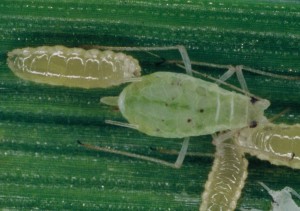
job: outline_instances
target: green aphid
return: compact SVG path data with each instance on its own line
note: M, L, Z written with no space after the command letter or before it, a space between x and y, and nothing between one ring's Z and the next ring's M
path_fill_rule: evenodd
M127 86L117 98L111 97L105 97L100 100L106 104L118 106L122 114L129 122L129 127L132 127L148 135L169 138L179 138L212 134L218 131L230 130L241 128L248 126L255 126L267 120L264 116L264 111L270 104L268 100L259 100L234 92L223 89L217 85L188 75L168 72L157 72L150 75L141 77L141 81L135 82Z

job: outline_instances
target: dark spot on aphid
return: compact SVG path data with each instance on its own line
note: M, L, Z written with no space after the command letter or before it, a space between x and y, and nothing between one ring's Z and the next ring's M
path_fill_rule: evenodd
M165 122L165 120L163 119L160 121Z
M254 104L259 100L257 98L253 97L251 97L250 101L253 105Z
M168 107L170 105L167 103L165 103L165 106Z
M160 129L158 128L156 128L156 132L160 132Z
M199 112L202 113L204 112L204 109L199 109Z
M252 121L249 126L250 128L254 128L257 127L257 122L256 121Z
M182 86L182 85L181 81L178 80L176 84L178 86Z
M175 99L175 97L172 97L171 100L174 101Z
M192 119L190 118L188 119L187 120L188 123L192 122Z

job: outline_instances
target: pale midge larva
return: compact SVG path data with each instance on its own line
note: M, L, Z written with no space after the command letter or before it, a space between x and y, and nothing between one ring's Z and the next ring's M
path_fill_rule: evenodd
M205 190L202 196L202 202L200 207L200 211L212 210L235 210L237 202L241 194L241 191L244 186L247 175L247 170L248 162L243 155L243 152L235 147L233 140L230 138L216 144L216 150L215 157L212 169L209 174L208 179L205 185Z
M255 128L245 128L238 132L235 136L235 144L241 148L245 152L257 157L262 160L266 160L275 165L282 165L296 169L300 169L300 124L289 125L283 124L275 124L269 123L264 125L260 125Z
M104 88L114 86L126 82L130 79L140 76L141 68L137 60L130 56L123 53L118 53L108 50L101 51L96 49L86 50L79 48L69 48L62 46L40 46L42 47L15 49L8 53L8 57L7 61L8 65L15 75L23 79L40 83L70 87L91 88Z
M215 138L214 143L217 149L214 162L213 167L209 175L209 178L205 185L205 190L202 196L202 202L200 211L211 210L220 210L226 208L226 210L234 210L242 189L244 185L247 174L247 168L246 161L244 157L244 153L248 153L259 158L259 159L266 160L275 165L281 165L297 169L300 169L300 125L298 124L293 125L279 124L277 125L269 122L253 128L248 127L222 134ZM281 208L287 205L281 197L287 197L282 190L276 199L281 203L277 206ZM289 206L292 206L293 202L290 196ZM277 210L281 209L272 209Z
M214 84L182 74L157 72L148 76L141 77L139 81L133 83L124 89L119 98L103 98L102 102L109 104L118 105L123 115L129 122L126 126L132 127L149 135L164 137L185 137L203 135L225 130L233 130L245 127L254 127L264 125L266 120L263 114L265 109L269 106L269 101L263 99L259 100L233 92L227 91ZM103 51L95 50L85 50L77 48L68 48L60 46L45 47L17 49L8 54L8 64L15 74L24 79L47 84L86 88L108 87L128 81L140 74L140 67L135 59L122 53L117 53L107 50ZM233 192L215 194L211 193L204 192L203 197L209 203L213 201L213 206L220 204L230 209L234 209L244 183L247 173L247 161L241 156L243 152L229 140L221 141L217 147L216 160L208 181L208 187L216 187L212 190L218 190L218 180L225 180L231 177L236 180L237 188L229 188ZM139 69L138 73L125 77L114 70L118 69L124 71L125 66L128 74L128 68L127 58L130 62L135 61ZM187 55L182 55L187 72L191 72L190 63ZM234 72L235 68L233 68L221 79L225 80ZM99 71L102 67L109 72L110 77ZM221 200L230 202L224 205ZM179 153L183 158L185 153ZM120 60L108 60L112 59L121 58ZM215 197L210 199L210 194ZM134 70L132 66L129 72ZM181 55L186 52L180 51ZM230 183L224 186L229 187ZM231 170L236 167L236 171ZM226 168L219 168L221 166Z

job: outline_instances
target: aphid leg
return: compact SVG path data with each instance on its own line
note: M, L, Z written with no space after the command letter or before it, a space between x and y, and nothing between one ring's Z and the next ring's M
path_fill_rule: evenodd
M187 152L188 147L190 138L189 137L185 137L187 138L184 138L184 140L182 144L182 147L179 153L176 161L174 165L175 165L176 168L180 168L181 167Z
M178 49L180 53L183 60L184 65L187 73L188 75L192 75L192 73L191 62L185 47L183 46L178 46Z
M88 149L104 152L111 153L119 155L121 155L133 158L139 159L156 163L166 166L174 168L179 168L173 164L175 163L171 163L158 159L133 153L126 152L124 151L116 150L108 148L96 146L84 143L80 142L82 141L77 141L80 145Z
M152 162L160 164L166 166L174 168L179 168L181 167L186 154L189 142L189 137L185 138L181 149L179 154L175 163L168 162L163 160L150 157L128 152L102 147L92 145L83 143L81 141L77 141L80 145L86 148L93 150L105 152L121 155L129 157L135 158Z
M158 147L152 147L150 148L154 151L156 151L163 154L172 155L178 155L179 153L179 151L175 150L171 150ZM207 157L214 158L214 155L212 153L208 153L194 152L188 152L187 151L186 156L199 157Z
M247 92L249 92L248 89L245 79L242 72L243 67L242 65L234 66L230 65L229 64L228 69L219 79L219 80L224 81L225 81L231 77L235 72L237 76L237 77L242 89Z
M118 126L129 128L133 129L138 130L138 125L131 124L127 123L120 122L111 120L105 120L105 123Z

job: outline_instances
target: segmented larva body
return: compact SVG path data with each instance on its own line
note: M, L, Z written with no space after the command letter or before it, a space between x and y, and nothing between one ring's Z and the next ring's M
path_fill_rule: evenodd
M79 48L69 48L62 46L41 46L43 47L31 48L16 49L8 53L7 63L11 70L19 77L26 80L53 85L57 85L70 87L93 88L104 88L121 84L122 83L131 78L140 76L141 69L137 60L130 56L122 53L117 53L109 50L101 51L96 49L86 50Z
M217 131L227 130L245 127L257 122L258 123L266 120L263 114L265 109L269 106L269 101L265 100L257 101L253 103L249 97L222 89L215 84L183 74L167 72L158 72L142 77L140 81L132 83L123 90L118 99L118 105L122 114L128 121L131 125L136 125L138 130L149 135L168 138L178 138L211 134Z
M255 128L248 128L244 129L236 136L235 140L237 145L242 147L245 152L257 157L262 160L266 160L275 165L282 165L287 166L293 168L300 169L300 124L293 125L289 125L281 124L277 125L269 123L269 124L259 126Z
M237 202L240 196L242 188L244 187L246 176L247 178L247 171L248 161L243 157L243 152L238 149L234 144L233 139L228 139L223 142L217 143L215 157L213 166L208 179L205 185L205 190L202 196L202 202L199 210L202 211L229 210L235 210Z

